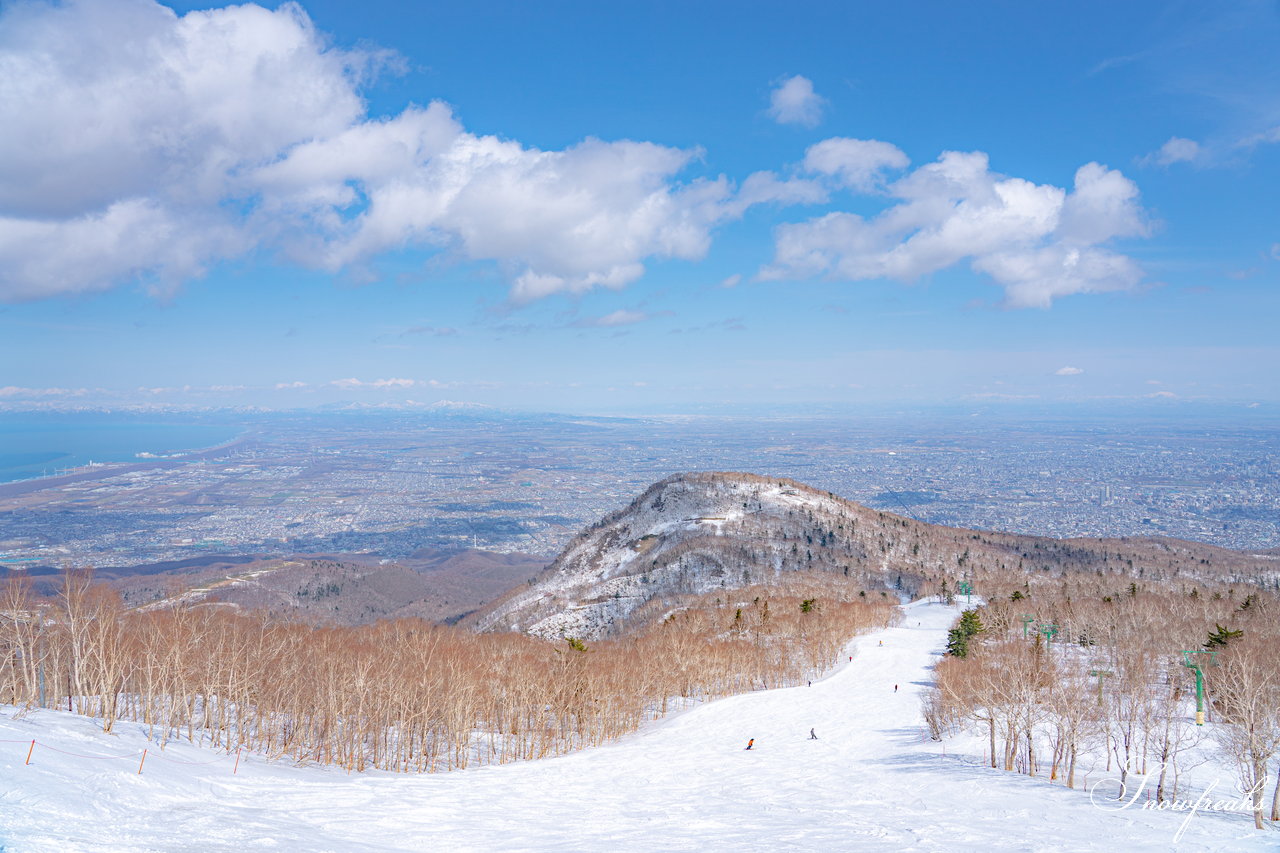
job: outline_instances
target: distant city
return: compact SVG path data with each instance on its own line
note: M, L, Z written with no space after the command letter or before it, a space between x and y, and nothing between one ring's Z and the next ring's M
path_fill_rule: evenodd
M553 557L578 530L628 503L653 482L674 473L695 470L734 470L793 478L858 502L932 523L1060 537L1170 536L1248 550L1280 548L1280 436L1272 429L1045 422L982 419L669 417L631 418L501 415L332 414L264 417L239 423L240 440L207 453L97 466L62 477L0 485L0 560L11 569L43 565L129 566L215 555L327 553L363 553L393 560L425 548L468 547Z

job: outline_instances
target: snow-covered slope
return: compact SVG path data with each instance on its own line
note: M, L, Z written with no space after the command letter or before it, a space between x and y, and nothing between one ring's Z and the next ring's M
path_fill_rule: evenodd
M992 769L924 738L918 697L956 611L936 604L909 605L899 626L858 639L846 652L855 659L813 686L754 693L710 703L650 726L617 743L559 758L425 776L294 767L247 755L232 776L233 758L179 743L149 755L140 776L137 762L147 742L140 724L121 725L115 735L104 735L88 720L46 710L16 721L7 707L0 716L0 847L13 853L87 851L567 851L767 850L1076 851L1152 850L1241 851L1276 849L1276 832L1255 833L1248 816L1201 812L1189 821L1180 845L1172 841L1187 814L1094 807L1087 793ZM23 764L32 738L38 741L29 767Z
M665 611L650 601L677 607L681 596L764 582L795 569L829 571L852 577L869 589L890 587L914 595L926 578L960 577L973 568L1118 573L1128 577L1139 568L1166 578L1182 576L1258 581L1275 568L1265 560L1203 544L1170 540L1065 540L943 527L875 510L791 480L738 473L701 472L675 475L656 483L627 507L601 520L572 540L553 564L529 583L472 616L464 623L480 630L518 630L549 638L567 637L596 638L634 628L637 616L659 616Z
M887 526L898 528L902 521L792 481L733 473L697 473L672 476L654 485L623 511L609 516L573 540L556 561L531 584L475 618L478 629L520 630L544 637L599 637L623 628L627 618L651 599L703 593L766 581L782 572L817 569L864 577L872 588L883 585L892 550L878 531ZM921 560L897 554L908 585L914 582L912 570Z

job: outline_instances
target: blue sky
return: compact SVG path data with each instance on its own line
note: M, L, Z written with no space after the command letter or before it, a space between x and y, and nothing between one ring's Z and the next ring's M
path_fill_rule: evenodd
M1208 402L1275 411L1280 264L1280 7L1275 3L869 4L695 3L320 3L275 7L160 6L138 0L0 4L0 168L0 405L16 408L89 404L301 406L452 399L512 407L602 412L789 405Z

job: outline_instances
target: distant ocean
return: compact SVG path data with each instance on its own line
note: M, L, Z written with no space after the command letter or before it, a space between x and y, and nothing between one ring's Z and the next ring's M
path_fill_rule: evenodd
M64 418L7 416L0 419L0 483L55 474L58 470L86 465L90 462L137 462L139 453L162 454L210 447L231 441L242 432L237 427L226 424L169 423L139 420L68 416Z

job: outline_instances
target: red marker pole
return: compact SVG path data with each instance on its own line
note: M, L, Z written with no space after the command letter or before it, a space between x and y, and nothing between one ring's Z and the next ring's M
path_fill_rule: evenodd
M29 765L36 741L32 739L27 758L25 764Z
M241 748L238 747L237 752L235 764L233 768L233 776L237 773L238 769L238 765L240 758Z
M137 772L139 776L142 772L143 766L147 753L147 749L144 748L140 762L139 768Z

